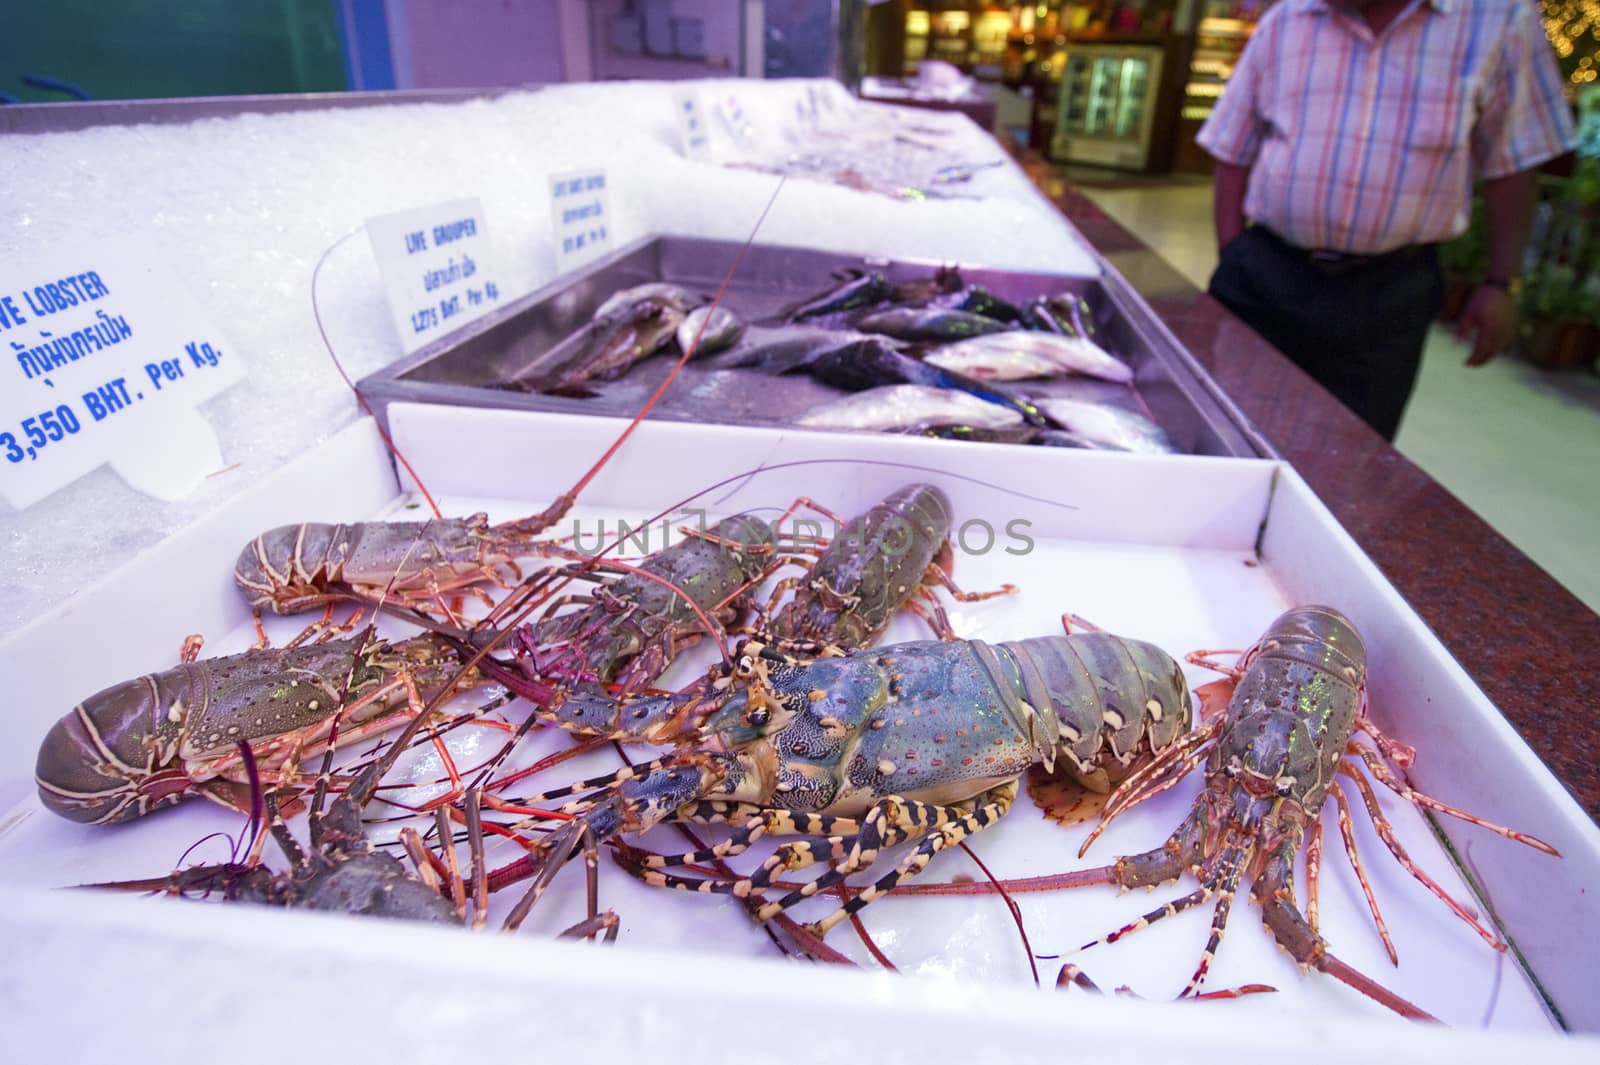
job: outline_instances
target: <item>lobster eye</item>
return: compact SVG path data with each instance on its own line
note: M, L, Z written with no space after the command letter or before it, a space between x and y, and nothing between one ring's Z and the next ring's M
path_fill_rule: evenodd
M1224 767L1222 771L1225 776L1230 779L1235 779L1240 775L1241 769L1237 764L1231 763Z
M771 719L771 713L767 708L758 706L749 710L745 716L746 724L753 727L765 726Z
M753 662L749 656L741 656L738 660L735 666L735 674L741 677L748 677L752 675L754 668Z
M1288 797L1291 793L1294 783L1292 779L1288 778L1280 778L1276 783L1276 794L1282 797Z

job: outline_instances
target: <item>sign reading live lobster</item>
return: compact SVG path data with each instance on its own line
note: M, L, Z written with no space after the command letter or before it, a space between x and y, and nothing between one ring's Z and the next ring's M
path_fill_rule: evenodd
M8 353L0 393L0 494L15 507L27 507L107 462L133 487L162 499L181 498L223 464L215 433L194 407L240 380L246 371L237 353L172 271L149 250L87 242L83 246L0 264L0 333Z

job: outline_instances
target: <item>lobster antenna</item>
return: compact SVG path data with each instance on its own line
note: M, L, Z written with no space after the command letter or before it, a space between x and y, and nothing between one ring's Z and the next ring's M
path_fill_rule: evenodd
M354 395L360 408L372 419L382 440L390 452L404 468L426 500L436 519L442 519L442 513L436 502L410 464L395 444L376 415L342 365L329 339L320 311L317 295L317 281L321 270L333 251L361 232L363 227L356 227L337 240L322 253L314 267L310 287L311 304L315 321L323 343L336 370Z
M253 854L262 830L264 808L263 789L257 764L252 749L246 740L241 739L237 744L245 767L251 798L251 809L246 828L250 844L245 854ZM231 861L238 861L237 851L229 857Z
M632 421L590 469L556 505L560 505L563 499L569 502L580 494L620 448L670 386L684 366L697 351L711 317L707 314L693 340ZM755 223L750 234L735 256L710 304L712 310L720 305L745 256L763 225L787 179L786 175L780 177ZM542 519L545 515L538 515L535 521ZM512 523L513 527L523 523Z
M312 825L316 825L321 816L331 777L334 751L336 747L344 714L348 708L350 690L355 681L356 672L359 667L362 654L379 639L376 629L377 617L385 605L401 570L398 566L380 594L377 606L361 633L361 641L352 656L350 667L346 674L339 695L340 704L330 720L328 742L323 754L308 815ZM419 546L421 538L421 530L417 529L402 559L402 565ZM453 685L447 685L442 694L447 696L453 692ZM441 756L445 758L448 766L448 753L440 743ZM393 760L379 775L379 779L388 772L388 768L392 768ZM357 399L366 407L365 401L358 394ZM415 735L408 730L407 735ZM436 505L433 510L438 514ZM345 374L341 366L340 373ZM430 496L429 503L434 503ZM347 384L350 379L346 376Z
M1035 955L1030 942L1019 906L969 844L964 840L958 844L978 866L994 889L1001 897L1010 911L1022 942L1032 973L1036 988L1040 986L1040 978Z

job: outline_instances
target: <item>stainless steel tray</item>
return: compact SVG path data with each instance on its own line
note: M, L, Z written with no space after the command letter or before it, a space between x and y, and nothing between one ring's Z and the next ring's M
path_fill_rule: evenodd
M632 418L669 372L675 360L664 355L643 361L617 381L588 383L600 394L581 399L519 390L513 385L571 359L597 306L614 291L649 281L669 281L698 293L715 293L740 252L737 243L670 236L643 240L512 303L362 380L357 387L385 423L387 403L398 400ZM1195 454L1245 456L1271 455L1251 427L1114 271L1095 279L961 267L962 278L1013 302L1072 291L1087 300L1100 343L1130 364L1135 374L1135 389L1081 378L1019 383L1017 390L1033 395L1066 395L1118 404L1151 414L1183 451ZM689 362L649 417L665 420L746 425L779 425L844 393L802 375L776 377L756 370L717 369L712 362ZM769 317L829 286L833 272L851 268L880 271L892 282L929 277L942 263L879 259L801 248L755 244L744 254L723 301L748 321Z

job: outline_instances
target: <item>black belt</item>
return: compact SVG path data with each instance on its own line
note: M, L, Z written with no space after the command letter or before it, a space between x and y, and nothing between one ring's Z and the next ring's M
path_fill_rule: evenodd
M1257 224L1251 228L1277 247L1305 261L1325 276L1337 276L1374 267L1395 264L1424 257L1432 253L1436 246L1432 244L1415 244L1374 255L1360 255L1324 249L1305 249L1288 241L1268 227Z

